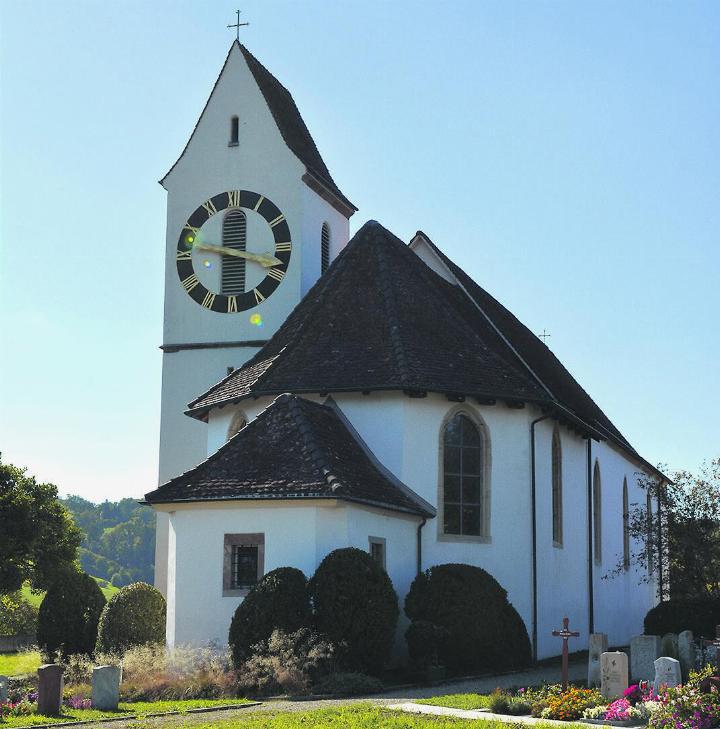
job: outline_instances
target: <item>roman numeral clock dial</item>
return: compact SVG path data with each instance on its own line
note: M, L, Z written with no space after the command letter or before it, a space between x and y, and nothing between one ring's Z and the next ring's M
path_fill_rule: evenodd
M201 203L184 224L178 242L176 256L177 271L181 285L189 296L202 307L218 313L239 313L255 307L270 297L285 277L292 253L292 245L289 227L282 212L267 198L257 193L243 190L232 190L220 193ZM267 225L274 244L264 246L248 238L244 247L230 245L203 233L203 226L216 215L229 216L234 209L240 211L247 216L258 213ZM258 276L262 276L258 283L245 287L235 281L232 291L210 291L203 281L207 279L195 267L201 258L200 252L220 262L224 259L245 262L246 272L240 280L257 280ZM242 234L245 237L246 221L243 217Z

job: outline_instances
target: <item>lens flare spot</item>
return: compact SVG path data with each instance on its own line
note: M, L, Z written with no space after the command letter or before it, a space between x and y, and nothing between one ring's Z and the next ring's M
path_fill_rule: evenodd
M259 313L253 313L249 318L250 323L254 326L261 327L263 326L263 322L262 317Z
M204 260L203 261L203 266L207 268L212 268L212 262L206 259Z

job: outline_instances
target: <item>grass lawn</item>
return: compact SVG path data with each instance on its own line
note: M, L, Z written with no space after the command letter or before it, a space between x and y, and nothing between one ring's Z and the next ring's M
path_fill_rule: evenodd
M469 710L483 708L488 708L490 697L491 696L473 693L467 693L463 694L452 694L424 699L415 700L415 703L426 704L445 707L463 709Z
M197 700L120 703L118 712L107 712L90 709L72 709L64 707L61 715L57 717L51 717L35 714L29 716L7 717L5 721L0 723L0 727L30 727L35 725L73 721L84 721L125 715L141 717L148 714L159 713L171 711L183 711L190 709L217 706L224 706L248 703L247 699L219 699L215 700Z
M18 653L0 653L0 675L15 676L30 673L34 673L41 664L41 657L39 653L34 651L25 651Z
M29 585L27 582L23 584L21 591L22 597L31 604L39 608L41 602L45 594L44 592L32 592ZM119 591L119 588L115 587L105 580L101 578L93 577L100 587L106 599L109 600L113 595Z

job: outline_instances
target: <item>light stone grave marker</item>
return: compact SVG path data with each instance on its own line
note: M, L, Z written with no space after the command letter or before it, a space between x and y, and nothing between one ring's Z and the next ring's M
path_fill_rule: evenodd
M653 685L653 691L657 694L661 686L674 687L679 685L682 681L681 668L680 663L677 659L662 656L655 661L655 677Z
M0 702L4 702L8 701L8 677L0 674Z
M628 659L627 654L620 652L606 652L601 655L600 661L601 665L601 692L604 697L608 699L621 697L623 693L628 687Z
M654 662L660 656L661 640L659 636L649 635L640 635L631 639L630 652L630 670L631 676L634 682L638 682L642 680L650 682L654 680L655 673Z
M587 677L588 687L595 687L600 685L601 672L600 659L601 655L608 651L608 638L606 634L602 633L594 633L589 636L589 640L588 679Z
M104 665L93 668L92 677L92 704L93 708L104 711L112 711L117 710L119 701L119 690L122 673L121 667L116 665Z
M680 633L678 637L678 657L680 661L683 678L685 680L688 678L690 670L694 668L695 664L695 652L694 637L692 631L686 630Z
M38 686L38 713L44 715L51 716L55 716L59 715L61 706L64 683L63 676L63 666L58 664L45 664L39 667L38 672L39 683Z

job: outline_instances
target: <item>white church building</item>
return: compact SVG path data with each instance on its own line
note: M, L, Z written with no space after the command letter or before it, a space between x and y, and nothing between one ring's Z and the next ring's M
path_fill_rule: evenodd
M611 645L622 645L641 632L644 615L655 602L656 582L630 562L629 506L647 498L638 485L639 473L663 478L636 451L543 342L470 277L421 231L405 243L372 219L349 240L349 219L356 209L334 182L288 91L239 42L234 42L204 109L181 156L161 182L168 193L160 467L160 486L145 496L157 513L156 586L167 596L167 644L225 644L232 615L248 590L267 572L281 566L296 566L309 577L330 550L351 546L366 550L386 568L402 604L414 576L433 565L458 561L484 568L500 582L525 623L538 659L559 653L559 643L551 634L565 615L581 634L575 648L586 646L589 632L607 632ZM605 580L619 563L619 574Z

